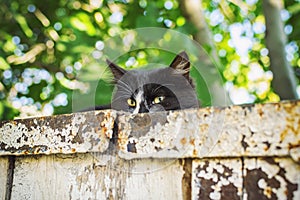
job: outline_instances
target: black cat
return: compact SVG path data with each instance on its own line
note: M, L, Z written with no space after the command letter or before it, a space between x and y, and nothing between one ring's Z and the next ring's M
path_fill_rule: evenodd
M111 105L107 106L95 106L96 110L109 108L134 113L140 113L183 109L200 107L199 105L195 91L193 82L189 74L190 70L190 62L187 54L183 51L176 56L169 67L146 70L132 70L128 71L120 67L107 59L109 67L114 77L115 88L112 100Z

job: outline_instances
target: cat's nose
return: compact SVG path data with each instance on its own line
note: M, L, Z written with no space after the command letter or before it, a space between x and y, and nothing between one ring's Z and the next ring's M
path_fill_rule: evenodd
M149 112L149 109L145 108L147 107L143 105L141 105L139 110L138 113L145 113Z

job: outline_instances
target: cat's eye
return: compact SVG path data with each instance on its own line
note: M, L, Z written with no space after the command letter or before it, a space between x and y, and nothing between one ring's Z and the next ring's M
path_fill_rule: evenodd
M155 98L154 97L153 104L158 104L162 102L165 98L164 96L160 96Z
M130 98L127 100L128 105L131 107L135 107L136 105L136 101L134 99Z

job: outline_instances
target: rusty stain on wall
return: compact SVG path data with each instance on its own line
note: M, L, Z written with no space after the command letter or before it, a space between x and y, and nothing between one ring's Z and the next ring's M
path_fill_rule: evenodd
M198 110L189 110L150 114L132 115L123 115L119 117L119 155L124 158L129 159L137 157L193 157L198 158L228 156L232 157L243 156L265 156L263 155L291 156L295 161L299 161L300 131L300 101L294 101L269 104L259 104L243 106L231 106L224 108L202 108ZM137 123L140 121L148 122L146 123ZM148 120L140 120L145 118Z

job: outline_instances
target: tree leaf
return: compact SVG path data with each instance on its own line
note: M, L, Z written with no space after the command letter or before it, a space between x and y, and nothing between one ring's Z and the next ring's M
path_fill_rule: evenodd
M0 69L5 70L10 69L10 65L8 64L4 58L0 57Z

